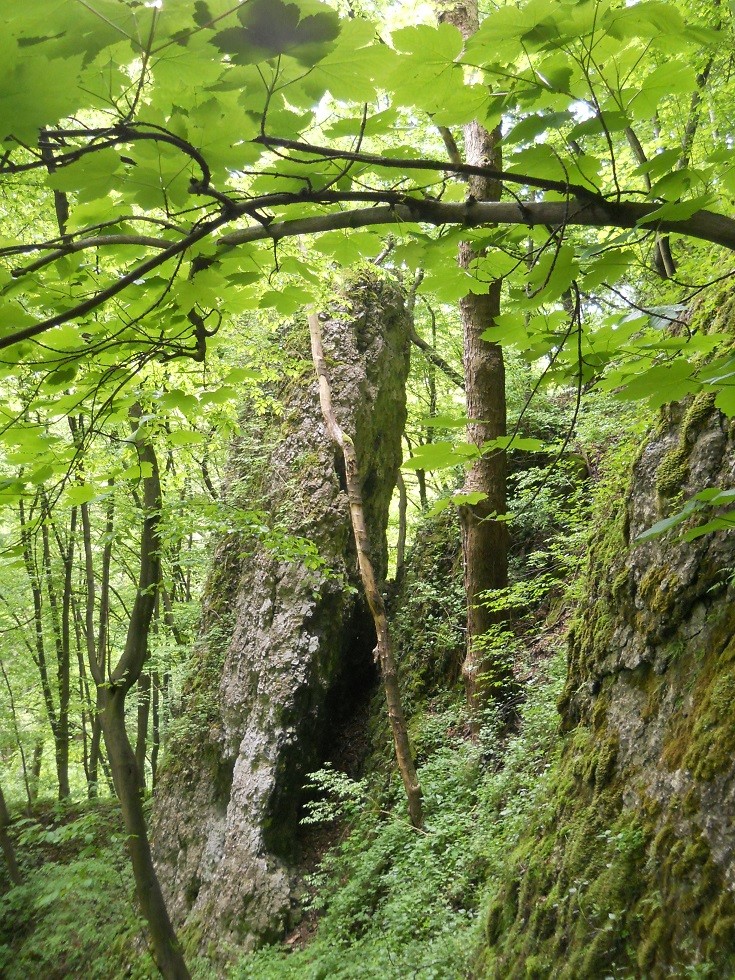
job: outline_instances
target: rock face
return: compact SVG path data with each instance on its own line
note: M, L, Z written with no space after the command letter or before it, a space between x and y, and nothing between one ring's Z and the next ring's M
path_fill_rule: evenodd
M565 734L561 758L551 777L550 800L521 842L488 920L488 975L501 977L732 976L735 970L735 590L733 583L735 531L721 531L684 543L672 535L636 545L635 538L659 519L679 509L681 500L706 487L735 488L735 440L731 426L705 395L671 408L633 465L629 492L610 507L609 519L591 546L587 601L571 632L569 677L560 705Z
M372 662L373 633L360 596L348 507L339 459L324 432L305 325L295 342L304 355L303 375L281 386L281 419L270 419L262 435L268 446L234 452L234 464L245 506L267 509L271 525L299 538L229 536L219 547L205 605L204 628L185 695L179 736L171 747L154 804L153 835L156 864L173 918L190 943L205 947L209 939L249 948L283 934L291 915L294 883L290 869L305 774L320 766L335 720L374 677ZM389 505L401 457L400 441L405 421L405 384L408 371L408 322L399 291L391 284L364 275L349 286L343 306L323 322L324 349L331 369L334 407L340 425L355 441L373 555L378 573L385 575L387 555L385 536ZM284 549L299 550L299 539L315 543L321 561L316 564L310 551L284 558Z

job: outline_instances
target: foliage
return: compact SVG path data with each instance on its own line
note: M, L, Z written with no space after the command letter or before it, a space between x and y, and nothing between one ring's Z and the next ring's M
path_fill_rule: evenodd
M655 408L685 396L704 397L734 415L732 346L726 329L704 329L686 314L692 296L732 274L713 247L735 250L730 75L732 10L722 4L546 0L494 5L469 43L448 23L421 23L417 4L386 12L378 1L267 0L140 3L135 0L36 0L8 11L2 45L5 77L0 105L0 505L0 625L4 639L0 744L13 800L63 788L65 764L74 797L106 785L91 759L95 710L89 658L114 662L124 640L136 591L146 466L140 452L149 444L162 463L161 594L147 664L161 711L156 743L163 739L181 680L181 653L193 642L211 537L260 535L277 554L320 568L317 548L262 512L253 492L223 507L226 446L245 418L274 404L267 385L300 372L279 321L322 302L333 268L376 260L414 286L416 328L457 374L461 351L451 304L503 277L503 312L484 337L506 349L513 434L478 447L457 438L465 423L460 394L426 357L416 369L406 471L424 509L436 494L461 506L479 501L456 490L462 470L484 453L507 451L511 461L517 580L501 598L521 620L538 601L551 603L575 570L590 503L580 470L598 468L583 427L628 426L609 399ZM415 705L438 683L455 680L462 647L459 576L440 600L430 578L413 580L400 631ZM502 128L503 172L502 201L466 201L467 168L445 158L446 145L471 120ZM437 892L436 922L461 936L464 921L438 878L437 854L387 821L370 830L374 874L424 859ZM402 912L378 895L388 926L387 961L372 951L364 904L370 878L365 865L341 919L364 926L367 961L391 970L414 956L404 923L432 900L418 881ZM687 537L732 526L731 490L705 487L646 533L652 536L684 524ZM453 783L425 718L413 726L418 743L430 744L426 784L472 810L470 789ZM30 909L51 893L65 897L64 870L52 863L23 888ZM425 975L465 967L460 942L447 938ZM453 746L459 768L480 793L474 748ZM213 679L225 641L223 620L199 682ZM469 241L479 256L468 271L453 261L459 241ZM211 704L205 696L181 728L209 722ZM488 641L517 651L518 627ZM90 868L79 863L76 887L83 897ZM108 882L111 870L89 854L100 882ZM145 750L149 719L139 710L141 744ZM344 784L346 812L354 813L358 800ZM359 869L358 847L343 860ZM146 708L143 685L132 708ZM258 467L258 437L248 458Z
M308 775L305 789L316 796L305 803L305 815L300 822L305 825L353 819L365 801L366 786L362 781L354 780L328 765L323 768Z
M509 843L537 804L556 727L555 698L560 686L561 661L555 661L552 681L538 686L524 709L523 732L509 744L507 758L498 771L482 763L496 733L487 732L487 744L476 744L463 737L461 712L452 700L428 709L414 730L427 755L419 773L427 800L426 829L422 832L412 831L403 818L399 801L382 812L368 805L351 818L351 833L337 850L328 854L312 883L321 915L316 938L304 949L267 948L243 959L233 976L255 980L298 978L326 978L416 976L423 979L470 976L482 883L493 868L500 870Z
M288 314L320 298L320 261L349 263L381 252L380 224L414 226L396 245L392 262L425 270L420 293L447 304L496 276L509 278L506 309L487 339L517 346L533 359L550 355L549 374L588 382L613 369L611 384L647 397L670 397L720 383L667 360L679 350L702 350L702 337L663 336L654 316L621 317L626 295L607 289L618 280L642 277L653 226L735 244L727 218L712 220L701 209L733 192L726 132L715 130L713 150L705 103L716 113L728 90L718 72L731 27L723 13L698 22L671 3L627 6L604 0L580 4L531 2L492 11L467 46L451 24L396 27L387 39L364 17L341 18L324 2L280 3L267 17L264 1L233 8L221 0L190 5L140 5L119 0L77 5L74 33L62 5L40 0L32 13L16 11L8 26L6 60L14 85L3 105L5 155L2 166L8 215L23 195L44 213L35 236L24 226L4 247L4 347L28 363L41 402L53 396L63 412L95 395L106 412L120 408L134 374L158 357L200 359L217 349L223 319L266 309ZM459 127L474 117L490 128L504 119L504 184L541 195L517 205L480 205L469 215L456 164L421 157L402 137L405 123ZM488 252L468 274L447 261L461 235ZM314 252L300 254L281 243L272 268L270 246L287 236L320 232ZM614 228L615 234L571 233L572 224ZM581 298L607 291L605 316ZM111 301L120 302L122 323L113 315Z
M10 980L39 974L49 978L80 976L102 978L123 975L144 980L156 974L153 963L145 951L144 924L131 905L133 882L117 807L97 804L73 811L45 812L43 822L26 820L16 823L18 848L23 860L24 883L0 897L0 971Z
M0 244L0 375L0 466L9 588L0 583L5 610L16 635L31 598L12 571L21 561L17 507L26 505L32 560L39 569L43 527L51 527L61 549L73 547L71 524L87 508L98 554L109 539L105 514L115 506L109 642L120 644L135 577L126 542L139 526L140 440L150 436L164 465L163 577L173 607L159 625L157 673L176 674L179 648L190 638L208 533L268 526L253 499L224 516L217 500L225 445L238 423L235 406L245 393L255 408L269 399L257 384L295 370L277 320L322 300L325 271L385 254L385 267L415 283L416 326L456 365L458 350L448 305L499 275L506 277L503 314L486 334L533 367L532 393L575 389L578 396L594 385L657 404L689 392L712 391L723 410L730 409L730 359L718 333L681 325L687 292L675 281L652 288L645 268L657 246L651 228L709 235L711 220L700 208L733 193L726 118L727 83L719 70L732 28L727 13L683 12L672 3L621 4L595 0L571 8L562 0L492 10L467 46L450 24L414 23L407 10L390 12L388 34L366 18L383 15L379 5L362 4L356 17L314 0L280 3L267 15L265 2L143 5L122 0L76 3L73 32L67 6L42 0L13 12L6 34L7 96L3 104L2 205L7 237ZM505 442L477 447L451 437L462 424L456 391L437 391L436 370L425 361L424 417L410 449L423 507L427 469L450 468L437 482L459 505L477 501L456 495L456 468L509 443L518 457L555 451L543 427L520 425ZM442 161L434 126L457 130L472 117L490 126L503 119L504 186L519 205L501 201L503 219L464 205L463 168ZM56 727L56 745L64 741L64 718L92 713L89 695L71 649L69 704L54 675L15 720L16 763L33 754L41 731ZM51 576L38 575L43 608L36 623L50 651L61 642L48 585L63 593L63 553L53 548ZM318 564L314 550L278 526L267 529L274 548ZM681 244L683 269L723 273L697 246ZM462 237L487 253L469 271L456 268L452 257ZM78 567L73 582L77 636L81 635L86 579ZM144 412L137 436L130 436L128 412L139 403ZM12 687L28 690L28 666L8 677ZM316 234L312 248L291 247L291 234ZM729 224L722 218L717 237L728 245ZM656 306L640 305L646 291Z

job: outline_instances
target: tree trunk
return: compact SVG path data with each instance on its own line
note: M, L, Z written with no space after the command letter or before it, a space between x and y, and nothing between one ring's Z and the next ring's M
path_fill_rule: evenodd
M155 962L165 980L189 980L190 975L185 963L168 914L152 860L140 790L140 776L134 753L125 728L125 689L119 687L101 691L100 717L116 791L120 800L127 837L127 844L133 869L138 900L149 929Z
M397 543L396 550L396 562L395 581L397 585L402 580L405 570L405 557L407 530L407 510L408 502L405 482L399 469L397 477L397 486L399 494L398 513L399 522Z
M483 603L483 595L507 587L507 528L505 523L493 518L506 512L506 460L504 451L496 451L484 455L474 464L465 481L465 492L480 492L486 495L479 503L460 507L467 607L467 649L463 672L469 706L476 713L488 704L502 702L512 682L512 666L484 648L481 638L504 617ZM469 441L478 445L506 434L505 370L501 346L482 340L482 333L492 326L500 311L501 281L494 281L485 293L470 293L459 302L463 333L465 383ZM475 121L464 126L466 164L501 168L500 130L488 131ZM479 23L476 0L459 3L445 3L439 20L454 24L466 40L476 31ZM500 201L502 189L499 182L471 175L468 179L468 194L477 201ZM468 243L461 243L459 258L460 266L468 269L476 256Z
M31 763L30 771L28 775L28 791L29 803L31 806L35 805L38 795L44 747L45 742L43 737L37 737L34 747Z
M13 885L21 885L23 881L17 862L13 844L8 834L7 829L10 823L10 819L1 786L0 789L0 846L2 849L8 870L10 879Z
M406 724L401 702L396 663L393 654L385 605L369 555L370 548L365 522L357 459L352 439L341 430L333 412L329 379L322 346L321 327L318 317L313 313L308 317L313 361L318 380L321 407L328 434L342 450L352 526L356 545L360 575L375 627L377 639L376 658L379 664L393 737L397 761L407 797L410 819L414 827L421 827L423 822L422 792L411 754Z
M65 739L60 739L60 727L46 658L44 624L43 595L31 522L26 516L24 502L20 500L18 507L24 565L29 581L33 602L33 613L35 648L35 662L39 672L45 708L54 740L59 798L63 799L69 796L68 771L64 761L64 754L60 747Z
M69 770L69 715L70 693L70 654L69 609L73 555L73 544L76 521L76 508L72 508L69 538L69 553L66 557L60 543L59 548L65 570L63 599L60 605L54 578L51 554L49 525L50 517L46 495L43 491L41 496L45 517L41 526L42 556L56 659L56 668L58 699L57 725L54 731L59 800L70 799Z
M28 770L26 756L21 736L21 732L12 687L4 663L0 657L0 670L7 690L8 702L16 744L21 758L24 785L26 790L27 802L26 812L30 818L35 797L32 791L32 776ZM37 737L34 758L38 755L38 771L40 775L40 763L43 746L43 736ZM36 794L38 781L36 778ZM30 650L33 646L28 644Z
M143 479L143 517L139 553L140 560L135 601L130 612L124 648L115 666L106 667L104 630L100 629L100 640L89 644L89 667L96 684L98 713L116 791L120 800L139 903L149 929L154 960L165 980L189 980L189 974L165 904L152 859L142 803L141 776L125 725L125 697L139 678L147 658L149 636L160 576L160 537L161 489L157 458L152 444L140 430L141 407L137 404L130 409L132 427L139 437L136 443L141 464L147 464L150 473ZM90 539L85 527L85 545ZM88 633L93 626L91 614ZM89 563L86 570L92 575Z
M92 729L90 741L89 758L88 791L88 799L96 798L99 794L100 741L102 732L99 717L95 714L92 720Z
M150 755L151 777L151 793L155 789L156 783L158 757L160 745L160 711L159 707L160 689L160 676L158 671L154 671L152 675L152 684L151 707L152 716L151 721L151 751Z
M138 683L137 728L137 735L135 751L136 761L141 780L141 791L145 792L145 767L151 697L151 675L146 671L141 674Z

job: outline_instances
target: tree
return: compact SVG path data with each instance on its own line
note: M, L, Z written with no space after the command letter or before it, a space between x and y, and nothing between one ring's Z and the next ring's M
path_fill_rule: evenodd
M482 640L498 619L498 614L483 598L491 591L504 589L508 583L506 500L506 453L500 449L482 453L469 470L463 490L466 502L460 506L467 615L467 650L463 671L469 704L476 714L489 702L503 700L513 680L511 665L485 653ZM501 313L502 279L496 278L482 291L471 291L459 301L463 331L464 371L468 424L467 441L479 447L506 436L505 370L502 346L488 341L487 334ZM474 119L463 126L466 163L501 171L501 127L499 123L490 131ZM440 23L453 24L467 42L480 27L476 0L464 4L448 3L439 16ZM467 177L468 196L475 200L499 202L502 195L501 181L475 174ZM467 241L460 244L459 264L468 271L482 256ZM458 160L451 133L444 130L450 156Z
M373 619L377 641L376 654L386 699L387 710L394 742L396 758L408 802L411 824L420 829L423 823L422 792L410 748L406 722L401 699L396 666L385 603L370 555L371 551L365 517L358 462L354 444L350 435L342 430L334 414L328 368L323 349L321 326L317 314L309 314L309 326L312 357L319 385L320 402L327 432L342 453L345 470L345 479L359 570L367 602Z

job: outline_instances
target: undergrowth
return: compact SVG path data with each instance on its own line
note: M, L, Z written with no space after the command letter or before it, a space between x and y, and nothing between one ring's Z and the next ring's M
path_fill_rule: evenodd
M7 980L27 980L30 976L53 980L64 977L106 980L116 977L144 980L158 975L148 953L144 923L133 907L133 879L117 806L111 801L98 801L67 810L49 806L35 819L25 819L14 822L23 883L0 896L0 975Z
M461 703L448 698L430 705L413 729L418 755L426 760L419 772L425 796L426 820L423 831L410 828L397 787L393 803L382 809L370 800L369 787L364 785L351 794L340 784L333 811L321 811L326 818L338 815L347 796L352 819L349 835L338 848L327 854L311 882L315 895L314 904L321 917L316 937L306 948L290 949L280 943L244 957L231 975L238 980L322 980L337 978L445 980L472 976L472 954L479 941L478 919L486 885L500 875L507 852L519 836L531 811L537 811L543 799L546 775L553 760L558 724L555 704L563 682L564 662L559 652L546 664L546 679L530 684L519 733L505 745L501 766L497 761L497 728L490 723L477 741L467 738ZM362 798L362 808L355 809L355 800Z

